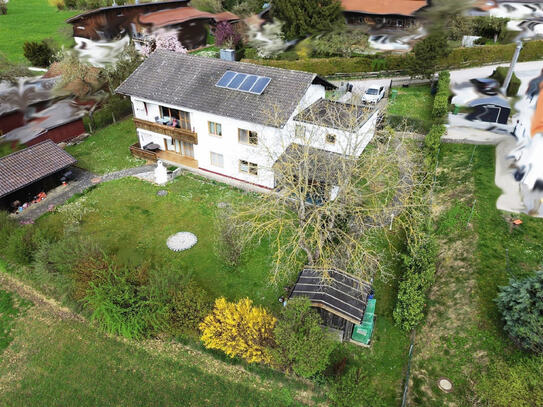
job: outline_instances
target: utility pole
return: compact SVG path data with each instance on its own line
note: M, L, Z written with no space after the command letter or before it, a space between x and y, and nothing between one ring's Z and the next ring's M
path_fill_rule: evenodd
M521 50L523 46L522 39L516 40L517 44L513 57L513 58L503 85L502 89L501 89L504 96L508 95L507 94L507 90L511 80L513 74L514 68L518 60L519 55Z

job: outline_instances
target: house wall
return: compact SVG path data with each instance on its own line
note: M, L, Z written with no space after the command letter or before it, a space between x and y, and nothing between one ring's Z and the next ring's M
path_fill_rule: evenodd
M86 132L83 124L83 120L81 118L76 120L57 127L52 129L50 129L34 139L26 143L27 146L30 146L39 143L48 139L56 143L66 142Z
M275 179L272 167L275 161L294 140L294 130L293 117L301 111L319 99L325 97L325 88L320 85L311 85L295 111L283 129L273 127L196 111L178 106L164 104L160 105L190 112L192 129L198 134L198 144L194 146L194 157L197 161L200 169L268 188L273 188L275 184ZM132 98L135 118L154 122L160 115L159 104L152 101ZM144 146L149 143L157 143L163 151L165 139L169 149L173 146L171 137L150 131L137 128L140 145ZM238 129L245 129L258 132L258 146L240 144L238 137ZM239 160L244 160L258 165L258 175L248 174L240 171ZM209 134L208 122L213 122L221 124L222 130L222 137ZM224 167L217 167L211 164L211 152L223 154ZM373 135L367 134L368 142Z
M10 113L0 116L0 133L5 134L12 130L13 130L24 125L24 113L20 111L15 111Z

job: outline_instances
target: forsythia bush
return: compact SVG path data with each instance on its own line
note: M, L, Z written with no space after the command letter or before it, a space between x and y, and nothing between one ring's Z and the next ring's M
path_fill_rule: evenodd
M201 339L207 348L222 350L231 357L239 356L250 363L258 362L271 363L270 348L274 345L273 332L277 319L262 307L254 306L249 298L242 299L236 303L229 302L222 297L216 300L214 309L199 326L202 333Z

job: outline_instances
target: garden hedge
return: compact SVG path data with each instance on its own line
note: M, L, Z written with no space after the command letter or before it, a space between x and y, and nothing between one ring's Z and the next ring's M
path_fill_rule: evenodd
M432 116L436 122L441 122L447 114L448 110L448 103L450 92L450 71L443 71L439 73L439 77L436 94L434 98L433 110L432 111Z
M507 96L516 96L520 87L521 83L520 79L513 73L511 80L507 89ZM503 86L506 77L508 72L508 67L498 67L494 71L490 77L496 80Z
M255 59L244 59L243 61L257 64L301 71L314 72L320 75L325 76L341 73L358 73L397 70L407 71L407 55L393 55L377 54L344 58L340 57L326 58L312 58L295 60ZM512 44L500 44L481 46L470 48L457 48L452 50L449 55L440 60L440 67L444 69L462 68L511 61L516 45ZM543 59L543 40L525 42L519 57L519 62Z
M132 114L132 105L130 99L121 97L116 95L111 97L103 106L92 115L92 120L89 116L85 116L83 120L86 131L91 132L105 127L131 114Z

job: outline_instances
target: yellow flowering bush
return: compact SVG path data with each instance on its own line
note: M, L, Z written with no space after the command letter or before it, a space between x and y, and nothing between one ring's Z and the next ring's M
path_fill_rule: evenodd
M199 326L202 333L201 339L207 348L222 350L231 357L239 356L250 363L271 363L270 348L274 345L273 332L277 319L262 307L253 305L252 301L248 298L242 299L237 302L229 302L222 297L217 299L213 310Z

